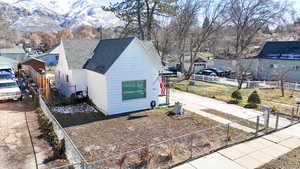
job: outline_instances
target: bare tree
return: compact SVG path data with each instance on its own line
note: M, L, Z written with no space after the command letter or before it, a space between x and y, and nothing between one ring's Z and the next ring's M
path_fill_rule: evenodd
M226 15L226 11L228 3L226 1L210 0L203 4L202 9L204 9L203 14L204 18L205 18L202 25L202 28L197 28L194 32L190 38L189 53L190 51L190 64L189 69L186 75L187 75L188 79L191 74L192 74L192 70L195 59L195 58L200 51L202 51L206 44L213 40L215 34L222 29L222 28L229 20L227 16Z
M236 77L238 84L238 89L241 89L243 84L244 84L245 81L249 80L249 77L250 79L252 75L251 74L251 67L253 66L253 62L252 64L251 60L247 59L238 59L237 58L236 63L234 66L235 77Z
M285 90L284 83L285 79L290 72L295 71L295 68L293 67L292 68L284 69L280 69L282 70L277 73L277 80L278 80L280 85L281 95L283 98L285 95Z
M190 37L189 36L190 32L193 27L197 22L198 18L197 18L202 6L201 2L197 0L187 0L183 5L183 7L179 10L178 14L175 19L172 23L174 30L174 36L175 36L174 40L176 44L176 55L178 56L180 65L182 69L184 69L185 51L187 50L188 42Z
M282 3L271 0L230 0L230 5L228 9L228 13L231 19L230 18L231 23L235 30L235 37L233 46L235 55L238 58L243 57L248 53L245 53L247 49L252 43L255 36L260 31L268 25L277 23L281 20L286 8L286 3Z
M234 56L237 60L238 63L236 69L236 77L238 81L238 88L240 89L243 83L247 78L250 71L249 63L243 61L239 61L243 58L246 58L249 53L249 49L254 41L255 36L267 26L280 22L285 11L286 7L286 3L282 3L271 0L230 0L230 5L228 9L228 13L230 17L230 23L234 30L234 39L232 44L234 51L233 50Z

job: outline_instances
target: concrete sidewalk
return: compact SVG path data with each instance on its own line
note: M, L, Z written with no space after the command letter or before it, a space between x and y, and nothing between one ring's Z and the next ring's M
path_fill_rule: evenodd
M254 169L267 163L273 159L275 159L284 154L300 146L300 124L298 124L282 130L253 140L248 142L243 143L227 148L206 156L186 163L182 165L176 167L173 169Z
M231 104L228 104L225 102L210 98L197 95L190 93L177 90L173 89L171 89L170 95L170 99L171 103L177 102L178 101L182 103L183 103L185 109L190 110L196 113L205 109L212 109L223 112L224 113L230 114L243 119L248 119L249 121L256 122L256 116L262 116L263 112L258 111L250 109L246 109L240 106L235 105ZM291 121L280 116L279 121L279 128L281 128L287 126L292 123L291 122ZM272 116L271 114L269 123L271 127L275 128L276 118L273 114ZM260 124L264 124L264 120L262 117L260 120Z

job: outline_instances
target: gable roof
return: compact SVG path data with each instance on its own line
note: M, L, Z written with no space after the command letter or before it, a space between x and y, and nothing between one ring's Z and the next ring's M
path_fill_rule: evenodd
M89 40L85 39L62 39L62 42L64 49L67 62L70 69L82 69L83 66L90 57L98 44L100 40L96 39Z
M0 55L3 54L25 54L25 52L22 46L17 46L13 48L4 48L0 49Z
M59 45L56 45L52 48L47 51L46 53L49 54L59 54L60 50L61 44L57 44Z
M300 60L300 41L278 41L274 42L268 41L270 42L266 42L263 48L257 57L258 58L273 59L292 60Z
M94 51L94 54L92 58L87 61L83 68L86 69L99 73L104 74L108 71L111 66L119 57L132 41L133 41L134 37L131 37L127 38L111 39L101 40L100 42Z

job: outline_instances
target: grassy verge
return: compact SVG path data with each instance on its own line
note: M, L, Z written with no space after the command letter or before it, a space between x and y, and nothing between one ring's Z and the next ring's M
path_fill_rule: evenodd
M256 129L256 123L242 118L240 118L236 116L226 113L216 110L212 109L206 109L202 110L202 111L213 114L215 115L223 118L237 123L243 126L245 126L249 128Z
M299 147L289 152L279 157L280 158L275 159L268 163L262 166L257 168L258 169L298 169L300 165L300 147Z

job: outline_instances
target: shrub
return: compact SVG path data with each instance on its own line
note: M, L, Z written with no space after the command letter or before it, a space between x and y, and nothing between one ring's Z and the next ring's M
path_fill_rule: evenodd
M235 102L232 103L239 103L240 100L242 100L242 96L240 92L238 91L240 90L237 90L235 91L231 94L231 96L234 100L235 98Z
M248 104L244 106L246 107L244 108L257 108L257 104L260 104L261 102L260 98L257 92L258 91L253 91L248 98Z
M248 103L253 104L260 104L261 102L260 98L257 92L258 91L253 91L248 98Z

